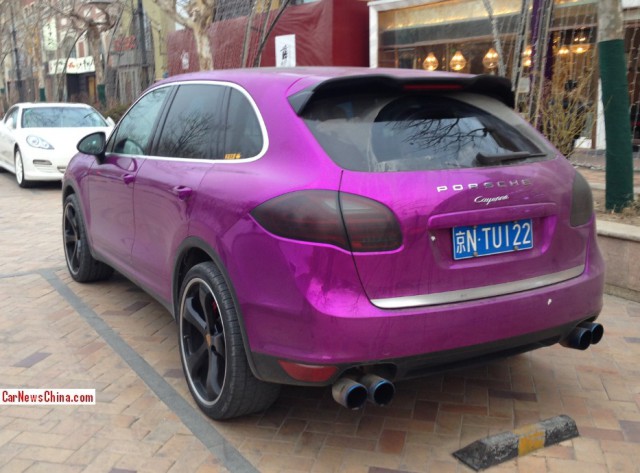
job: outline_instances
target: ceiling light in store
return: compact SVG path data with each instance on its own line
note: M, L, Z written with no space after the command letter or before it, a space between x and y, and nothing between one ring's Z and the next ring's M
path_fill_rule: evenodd
M498 62L499 56L497 52L494 48L490 48L483 58L482 62L483 62L484 67L490 70L495 70L498 66Z
M439 65L439 63L433 52L430 52L424 60L422 65L423 69L430 71L433 71L437 69Z
M532 48L531 46L527 46L522 54L522 66L526 68L531 67L532 63L531 57L532 55Z
M460 71L464 69L467 63L467 61L459 49L454 55L451 60L449 64L451 69L456 72Z

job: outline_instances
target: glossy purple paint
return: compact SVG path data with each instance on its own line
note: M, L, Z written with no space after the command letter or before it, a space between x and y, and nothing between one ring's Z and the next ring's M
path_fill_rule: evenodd
M368 173L342 170L326 154L286 98L317 83L339 75L387 74L398 78L456 77L409 70L311 69L215 71L167 79L154 87L187 81L213 81L236 84L253 98L267 127L268 147L263 157L247 162L203 161L198 162L111 155L99 164L93 156L79 155L71 162L64 180L65 193L79 192L94 254L141 285L172 310L175 306L176 266L189 241L203 242L224 270L235 295L244 326L248 353L314 364L362 364L460 349L549 330L595 318L602 306L604 264L597 247L594 221L578 227L569 226L574 170L561 155L548 161L503 167L413 172ZM402 229L403 246L389 253L355 254L329 245L286 240L268 233L249 214L259 204L279 195L305 189L326 189L362 195L386 204L395 214ZM453 262L451 226L521 219L533 218L534 250ZM496 285L560 272L583 265L583 274L551 286L499 296L426 307L379 309L370 300L414 296ZM504 197L509 198L487 204L474 201L479 197ZM489 188L473 186L486 182L497 183Z

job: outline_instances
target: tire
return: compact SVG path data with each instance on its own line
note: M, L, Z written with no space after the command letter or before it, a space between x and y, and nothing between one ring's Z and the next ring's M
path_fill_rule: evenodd
M179 347L182 364L189 390L200 409L209 417L218 420L241 416L265 410L277 399L280 389L280 385L263 382L253 376L247 360L235 306L228 287L219 269L211 261L197 265L190 269L182 283L178 318L179 328Z
M32 187L33 183L25 179L24 172L24 167L22 155L20 150L16 149L14 157L15 169L15 175L17 184L22 188L28 188Z
M76 194L71 194L64 199L62 228L63 232L63 243L66 263L70 274L75 281L80 282L89 282L103 280L108 278L113 274L113 269L109 266L93 258L91 254L88 242L86 230Z

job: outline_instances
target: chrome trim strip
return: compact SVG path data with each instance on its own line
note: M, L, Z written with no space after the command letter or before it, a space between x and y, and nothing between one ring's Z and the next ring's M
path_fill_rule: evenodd
M580 276L585 271L585 264L573 268L544 276L488 286L446 292L431 294L380 299L371 299L372 304L379 308L386 309L399 309L461 302L515 293L543 287L555 284Z

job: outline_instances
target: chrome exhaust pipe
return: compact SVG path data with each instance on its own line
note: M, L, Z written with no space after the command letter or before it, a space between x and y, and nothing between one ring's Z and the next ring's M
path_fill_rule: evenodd
M332 387L332 396L337 403L343 406L354 410L362 408L367 400L368 392L366 387L360 383L350 378L345 377L338 380Z
M571 331L567 337L560 341L560 345L574 349L585 350L591 345L592 341L592 333L589 329L578 326Z
M374 374L367 374L360 379L360 383L367 389L368 393L367 400L379 406L385 406L391 402L395 393L395 387L391 382L381 377Z
M585 322L580 324L579 323L579 327L589 330L591 334L591 344L596 344L601 341L604 333L604 327L598 323Z

